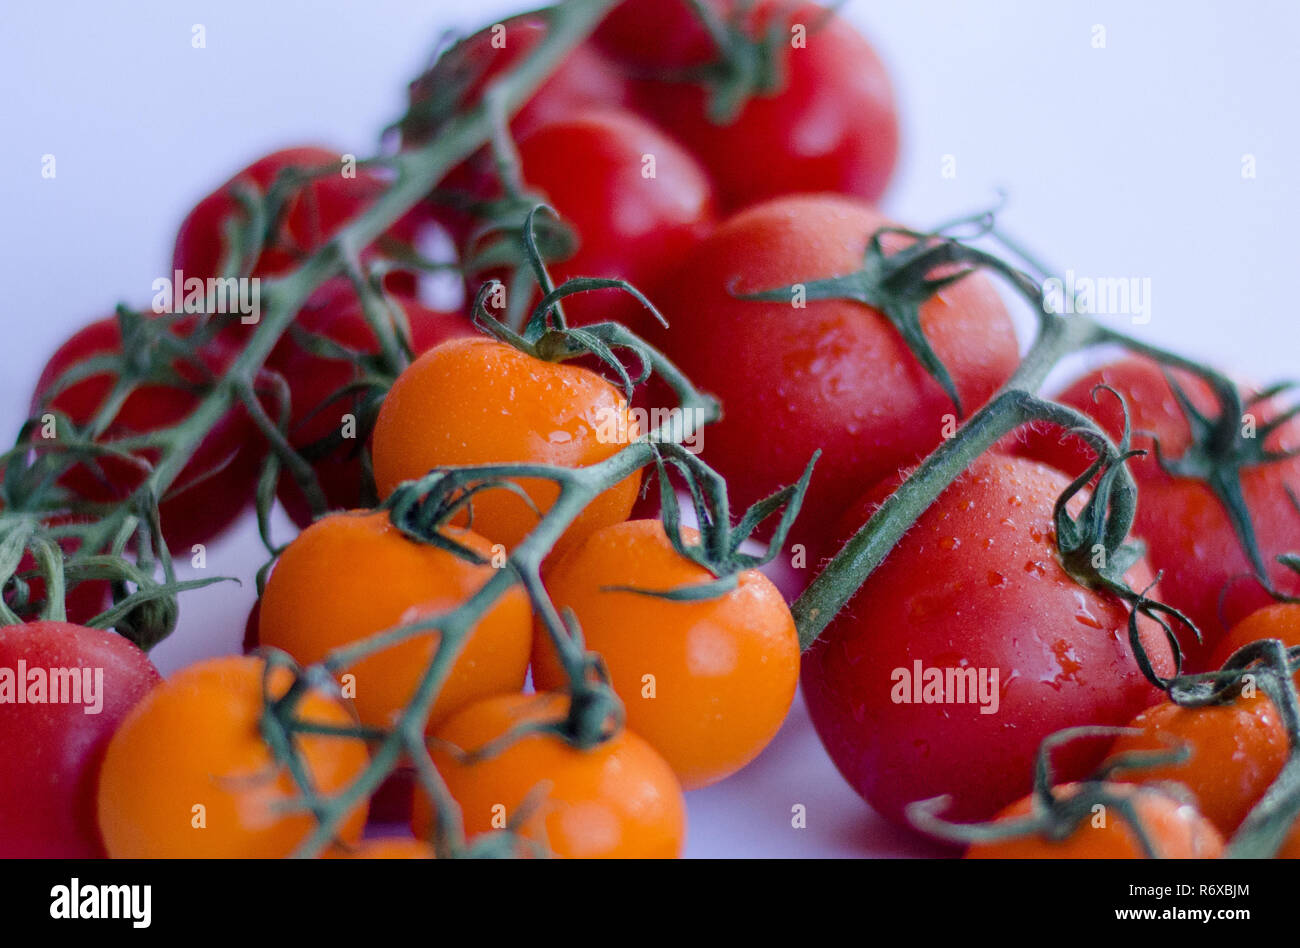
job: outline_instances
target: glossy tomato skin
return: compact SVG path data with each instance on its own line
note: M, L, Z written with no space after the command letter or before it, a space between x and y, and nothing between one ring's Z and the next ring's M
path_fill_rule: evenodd
M666 590L711 582L714 576L674 551L659 520L639 520L612 525L594 533L550 570L545 581L556 608L573 610L588 648L601 654L626 711L628 727L647 740L670 763L685 789L707 786L734 773L757 756L778 731L792 702L798 679L799 651L794 621L778 589L756 569L740 573L737 588L717 598L695 602L676 602L608 589L614 587ZM537 688L544 690L562 690L567 680L547 631L538 627L532 671ZM684 529L686 543L699 543L698 532ZM645 676L653 676L651 692Z
M1122 394L1131 414L1134 447L1148 450L1148 455L1129 462L1140 488L1139 506L1133 532L1147 543L1149 563L1161 574L1161 588L1169 603L1184 611L1203 633L1202 645L1185 636L1186 671L1206 671L1210 654L1230 626L1273 600L1252 577L1253 571L1220 501L1204 482L1166 474L1157 461L1150 438L1141 432L1154 433L1166 458L1178 459L1187 448L1191 437L1185 417L1159 366L1147 359L1131 358L1097 369L1066 388L1057 399L1090 415L1115 438L1123 432L1123 415L1117 399L1102 391L1095 401L1091 392L1100 382ZM1242 478L1243 491L1270 579L1277 589L1292 596L1300 593L1300 576L1275 561L1277 556L1300 548L1300 514L1286 493L1300 490L1300 458L1245 469ZM1062 443L1058 432L1040 430L1021 450L1072 473L1083 470L1092 455L1073 438ZM1216 414L1216 400L1204 382L1182 371L1173 375L1200 411ZM1265 446L1285 451L1300 446L1300 422L1286 424ZM1257 409L1257 425L1265 423L1272 409Z
M1181 859L1188 858L1208 859L1221 857L1223 850L1223 839L1212 824L1192 806L1153 789L1123 784L1108 784L1108 792L1131 798L1141 825L1159 858ZM1112 810L1101 823L1086 819L1067 839L1055 841L1035 836L972 845L965 854L966 859L1039 859L1146 858L1140 840L1121 816ZM1012 820L1026 816L1032 811L1033 799L1026 796L998 815L998 820ZM1079 792L1076 785L1053 788L1055 793L1067 796Z
M952 819L983 820L1029 790L1038 747L1045 737L1070 725L1123 725L1161 695L1141 674L1128 645L1128 609L1118 598L1082 587L1067 574L1057 558L1052 507L1069 482L1054 470L1032 461L992 454L982 456L924 513L804 656L802 675L805 700L821 740L846 780L881 814L906 826L903 809L912 802L952 793ZM909 684L919 662L923 674L930 669L969 668L986 677L984 698L925 703ZM1055 770L1065 781L1080 778L1098 763L1103 750L1078 743L1054 755ZM896 480L874 488L844 519L839 535L850 535L892 490ZM1142 620L1143 641L1158 673L1170 675L1173 662L1155 624ZM1152 580L1148 567L1139 561L1128 577L1139 588Z
M588 111L548 123L519 142L523 176L576 232L579 244L574 255L550 268L556 285L572 277L623 278L654 300L653 289L670 276L695 244L712 227L714 211L713 188L705 172L690 154L666 135L629 111L609 109ZM564 305L570 324L579 326L612 319L638 328L650 319L642 304L623 292L607 290L569 298Z
M1185 786L1200 812L1227 837L1231 836L1281 771L1289 750L1285 729L1275 706L1261 691L1250 697L1241 697L1231 704L1192 708L1181 707L1166 701L1142 711L1128 726L1142 733L1118 737L1111 751L1112 757L1134 752L1158 752L1184 746L1192 753L1188 761L1126 772L1123 779L1136 783L1148 784L1170 780Z
M1208 662L1208 668L1220 668L1238 649L1257 641L1267 639L1278 639L1288 648L1300 646L1300 603L1274 603L1251 613L1235 624L1219 642Z
M192 544L208 542L230 527L251 501L266 444L243 408L235 407L220 418L158 504L166 540L173 552L187 552ZM110 372L91 376L51 394L52 387L65 371L91 357L121 352L121 334L116 318L104 318L82 328L56 351L39 376L32 402L33 415L49 410L60 411L81 427L90 422L111 391L116 379ZM143 434L179 423L196 408L201 399L193 392L172 386L144 385L130 393L105 433L108 439ZM144 480L144 470L118 458L104 458L99 461L102 476L85 464L71 467L60 480L68 489L89 501L106 502L124 499ZM232 358L229 350L219 345L203 354L207 369L214 374L223 372ZM141 451L141 457L153 464L158 459L157 451ZM180 369L183 375L195 374L189 367Z
M381 512L330 514L310 525L284 550L266 585L259 610L259 643L282 649L304 664L319 662L330 652L420 617L457 608L497 573L490 564L476 565L438 547L410 540ZM531 646L531 612L521 587L510 589L480 620L452 667L429 716L430 728L463 705L490 695L522 690ZM355 678L355 704L362 722L388 728L410 700L439 640L435 631L374 654L347 669ZM492 545L473 532L448 528L448 536L490 561Z
M638 434L623 394L598 374L576 365L544 362L502 343L482 336L448 341L423 354L394 383L379 414L373 437L374 474L380 495L386 499L401 482L418 478L439 466L529 462L582 468L608 459ZM474 530L490 540L512 549L537 525L539 517L523 498L508 489L493 489L474 496ZM639 471L599 495L574 521L555 546L556 553L571 547L599 527L626 520L641 484ZM554 482L521 477L517 481L541 512L549 510L559 492Z
M334 172L313 179L291 194L271 239L262 250L249 275L266 278L285 273L306 256L322 247L344 224L367 208L388 186L382 177L367 169L354 169L354 174L344 177L341 153L321 146L285 148L257 159L200 201L182 222L174 246L172 264L187 279L223 276L221 269L227 248L224 230L227 220L242 218L244 211L237 195L242 187L264 195L286 169L314 170L333 167ZM389 279L389 287L411 293L415 287L411 274L399 273ZM395 225L391 236L409 241L414 233L414 218L407 218ZM249 332L249 327L232 320L231 333L239 337ZM372 257L376 251L368 247L362 259Z
M0 628L0 676L13 675L7 686L0 677L0 753L7 764L0 769L0 858L101 858L106 854L96 826L95 801L97 776L110 737L130 711L161 679L144 652L116 633L65 623L40 621ZM85 670L90 670L98 699L91 703L16 703L15 687L20 661L27 670L76 669L85 681ZM89 711L102 700L98 711Z
M946 415L956 414L951 401L911 354L894 326L872 308L850 301L809 301L803 309L786 302L760 302L733 297L859 271L870 235L890 222L861 202L834 196L797 196L762 204L734 216L698 246L656 296L671 327L650 336L698 387L722 399L723 419L703 430L703 457L727 476L734 511L798 479L815 451L822 450L796 528L796 539L813 547L816 525L834 523L864 488L922 457L941 442ZM977 275L958 282L922 308L921 319L926 336L950 372L968 413L983 403L1013 371L1019 356L1012 322L991 283Z
M229 656L205 660L175 673L137 705L110 741L99 780L98 820L108 854L113 858L281 858L291 855L314 828L314 817L305 814L281 815L276 808L298 796L296 785L283 767L273 772L274 759L260 732L265 661L251 656ZM321 794L337 793L360 774L368 759L364 742L348 737L299 734L299 753L307 774ZM354 723L340 701L332 695L313 690L302 699L297 712L302 720L330 727L347 727ZM339 838L353 846L359 840L366 813L364 801L342 824ZM272 697L282 696L290 685L289 670L281 668L269 678ZM197 826L196 805L203 805L203 827Z
M499 753L468 764L446 751L433 749L434 760L452 796L460 806L468 839L492 830L503 805L507 821L512 819L531 791L541 792L537 808L518 828L519 835L563 858L675 858L681 854L686 826L686 804L671 768L648 744L627 729L591 750L576 749L554 734L535 733L520 737ZM551 693L498 696L467 707L445 723L435 736L455 747L471 753L522 724L560 720L568 709L568 695ZM416 793L413 824L417 838L428 838L432 821L431 808L424 794Z
M783 82L775 93L750 97L730 124L716 125L709 117L707 92L695 83L649 80L633 81L633 102L697 156L714 177L723 206L730 211L782 194L834 192L875 202L885 190L897 158L899 130L894 96L886 71L875 52L851 24L817 4L759 0L747 19L751 35L759 35L773 22L785 24L776 51L783 64ZM686 50L669 50L670 58L695 57L688 38ZM793 27L805 27L806 43L797 47Z
M291 336L282 339L271 359L287 383L291 397L290 443L301 449L327 437L342 426L344 414L356 417L361 402L355 394L338 395L348 386L359 381L364 371L353 362L323 356L300 344ZM358 353L378 353L379 343L354 292L336 292L301 312L294 322L303 330ZM361 507L363 473L361 452L354 443L311 462L332 511ZM407 297L393 297L408 322L413 353L419 355L446 340L475 334L473 324L463 313L438 311ZM283 471L277 489L277 496L292 520L301 528L312 522L311 508L293 476Z

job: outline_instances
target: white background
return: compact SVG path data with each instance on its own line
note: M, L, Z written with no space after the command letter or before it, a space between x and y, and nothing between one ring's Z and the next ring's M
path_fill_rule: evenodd
M904 124L902 165L884 204L897 219L919 227L989 205L1000 186L1011 193L1004 224L1058 267L1087 276L1150 278L1153 320L1140 333L1258 379L1298 375L1294 289L1298 223L1296 90L1300 88L1300 5L1289 2L1052 2L1037 0L920 0L881 4L851 0L847 13L876 43L896 82ZM379 128L400 113L405 81L421 68L442 29L475 27L518 8L507 0L259 0L24 3L0 0L0 318L0 432L16 432L41 363L66 335L122 300L141 305L154 279L166 273L176 226L191 204L242 165L276 146L318 142L361 154L373 148ZM832 770L797 704L786 729L761 760L724 785L691 794L691 855L859 855L930 851L875 819ZM238 646L260 550L247 527L209 550L209 570L242 577L245 583L189 594L181 631L153 653L163 670ZM790 807L808 807L808 829L790 829ZM191 48L192 25L206 26L206 49ZM56 155L57 178L42 180L41 160ZM1255 156L1256 178L1242 178L1243 155ZM956 178L940 175L945 155L956 160ZM1105 48L1094 48L1097 26L1105 29Z

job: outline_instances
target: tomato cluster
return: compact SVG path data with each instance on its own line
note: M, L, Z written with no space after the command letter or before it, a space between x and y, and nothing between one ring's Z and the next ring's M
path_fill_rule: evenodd
M0 751L25 766L0 770L0 856L420 858L484 854L659 858L683 853L687 791L726 780L774 740L801 686L817 734L844 778L885 819L973 844L969 857L1212 856L1249 846L1295 855L1300 826L1260 842L1277 783L1300 748L1293 674L1300 659L1300 429L1279 388L1256 390L1156 350L1100 368L1044 402L993 277L1017 274L948 234L910 232L876 209L898 156L898 121L889 80L867 40L831 9L803 0L621 0L523 94L510 83L548 50L573 4L509 19L452 45L412 84L393 152L371 161L317 146L278 150L241 169L186 215L175 241L173 306L119 311L76 332L48 362L0 482L0 548L8 569L0 630ZM271 553L240 654L201 661L162 680L142 650L176 623L171 553L202 549L255 505L264 528L276 500L300 532ZM272 303L261 315L217 308L213 292L266 279ZM428 275L453 270L466 302L431 306ZM422 256L435 236L455 249L450 263ZM784 589L761 569L784 566ZM1088 823L1095 803L1116 818Z

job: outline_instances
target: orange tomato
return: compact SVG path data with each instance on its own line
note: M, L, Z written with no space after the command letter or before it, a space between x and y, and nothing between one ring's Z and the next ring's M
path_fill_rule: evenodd
M1166 701L1140 713L1129 725L1143 733L1119 736L1111 750L1112 758L1122 753L1170 750L1185 744L1192 751L1189 759L1180 763L1124 771L1123 780L1146 785L1159 781L1178 781L1192 794L1200 811L1226 836L1231 835L1281 771L1288 753L1288 738L1275 706L1261 691L1248 698L1241 697L1231 704L1187 709Z
M1037 836L1019 837L997 842L976 843L970 846L965 855L967 859L1118 858L1144 858L1145 854L1138 838L1122 816L1112 806L1108 812L1090 814L1067 838L1058 842ZM1216 828L1192 806L1151 788L1115 783L1107 785L1110 793L1130 798L1144 832L1159 858L1218 858L1223 852L1223 840ZM998 822L1028 816L1033 806L1032 797L1025 797L1004 810L997 817ZM1058 794L1069 796L1078 792L1079 784L1067 784L1053 789Z
M581 750L550 733L533 733L519 738L491 757L468 764L445 750L433 749L435 763L462 812L467 838L504 826L537 787L536 808L516 829L521 837L543 844L556 856L571 858L670 858L680 856L685 834L685 805L679 785L667 763L644 740L625 730L591 750ZM455 714L434 736L470 754L524 723L562 719L568 708L568 695L552 693L493 697L477 703ZM413 820L416 837L427 838L432 821L431 807L425 795L417 792Z
M408 539L383 512L352 512L324 516L301 533L282 554L267 583L259 612L260 643L280 648L304 664L320 662L331 651L425 616L450 610L464 603L494 575L493 566L473 564L448 551ZM431 711L430 729L456 709L484 696L522 690L529 660L531 613L524 591L515 586L494 604L475 627L456 660ZM356 663L347 673L355 676L355 705L363 723L386 728L409 702L438 644L440 634L434 630L374 654ZM447 527L446 536L486 558L491 557L491 543L471 531Z
M429 843L407 836L396 836L368 839L363 841L353 849L333 848L323 854L324 858L345 859L431 859L436 858L435 851Z
M714 580L711 573L675 552L659 520L621 522L598 531L554 566L546 580L555 607L573 609L588 647L605 658L613 687L625 704L628 726L663 754L686 789L705 786L725 778L755 758L777 733L794 698L799 672L798 636L789 609L777 588L756 569L740 573L738 588L711 600L683 602L606 589L613 585L660 591ZM533 675L539 689L563 689L566 679L548 632L539 626L533 652ZM687 543L698 542L698 531L683 529Z
M109 743L98 783L97 814L106 850L111 858L276 858L291 855L316 825L312 814L282 813L278 807L301 796L287 769L277 765L259 729L265 662L256 657L232 656L205 660L182 670L152 690L131 712ZM366 744L354 738L300 734L296 743L310 779L322 796L338 792L358 776L367 764ZM340 728L354 722L344 707L330 696L310 691L295 710L301 720ZM338 836L346 843L357 843L367 814L364 801L349 816ZM270 694L282 697L292 680L289 670L279 667L271 677Z
M1264 639L1279 639L1287 647L1300 646L1300 603L1274 603L1249 614L1235 625L1219 643L1207 666L1211 668L1220 668L1235 651L1253 642Z
M449 341L425 353L401 374L385 399L374 429L373 454L376 484L382 497L388 497L401 482L422 477L435 467L500 463L536 463L583 468L607 459L639 434L624 397L615 387L594 372L578 366L541 361L493 339L477 337ZM473 497L473 528L486 537L513 549L537 524L539 517L522 497L507 489L491 489ZM600 494L575 520L556 545L557 550L570 546L600 527L627 519L640 487L639 471ZM553 481L522 477L516 481L542 513L550 509L560 491Z

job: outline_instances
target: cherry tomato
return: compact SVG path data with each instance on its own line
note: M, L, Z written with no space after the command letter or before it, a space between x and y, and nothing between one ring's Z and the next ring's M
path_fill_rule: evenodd
M410 837L394 836L392 837L381 837L365 840L353 850L331 849L324 854L324 858L369 859L432 859L437 857L431 844Z
M1128 645L1128 606L1115 595L1079 585L1059 562L1052 511L1068 480L1044 464L989 453L976 460L916 522L804 656L802 678L807 705L821 740L847 781L881 814L902 823L906 804L951 793L955 819L983 820L1030 789L1037 750L1044 737L1071 725L1122 725L1161 695L1142 675ZM1055 756L1056 771L1067 781L1091 772L1104 750L1077 743ZM871 490L845 518L838 535L847 537L863 523L898 482L896 478ZM1155 622L1142 619L1142 641L1157 673L1172 673L1172 656ZM1140 590L1151 582L1150 569L1140 560L1127 577Z
M1112 809L1109 813L1090 815L1067 839L1056 841L1039 837L1026 837L972 845L964 857L970 859L1041 859L1146 858L1139 838L1121 815ZM1107 784L1108 792L1130 798L1140 824L1159 858L1218 858L1223 852L1223 840L1213 825L1192 806L1151 788L1119 784ZM1026 796L999 814L998 820L1022 818L1031 812L1034 800ZM1078 792L1076 785L1055 788L1055 793L1068 796Z
M735 589L713 600L677 602L611 589L623 587L662 591L714 581L711 573L676 553L657 519L619 523L595 532L547 573L546 584L556 608L574 611L587 646L604 657L615 690L626 705L627 725L663 755L687 790L723 780L755 758L776 734L793 700L799 669L798 638L790 612L776 587L756 569L742 572ZM537 688L545 690L562 690L567 679L545 628L538 628L532 671ZM682 530L688 543L700 541L696 530Z
M573 255L550 269L557 285L570 277L622 278L646 294L671 274L711 226L713 213L712 184L693 157L666 135L632 113L609 109L586 112L544 125L520 141L519 150L525 182L539 192L576 233L579 245ZM628 294L608 290L566 299L565 312L572 326L613 319L637 327L649 318L643 306Z
M65 575L65 593L64 602L67 621L74 625L85 625L111 605L111 590L108 581L88 579L74 583ZM27 584L26 607L17 611L20 617L29 622L37 618L46 605L46 580L37 570L37 563L29 549L22 556L15 575L32 574L22 577ZM56 515L45 519L46 525L55 526L76 522L86 522L88 518L75 515ZM72 555L80 546L79 537L65 537L57 541L65 555ZM6 604L15 609L17 601L16 592L11 586L4 594Z
M1226 836L1230 837L1281 770L1288 754L1288 738L1275 706L1261 691L1249 697L1240 697L1233 704L1186 708L1167 701L1141 712L1129 726L1143 732L1139 735L1121 735L1111 750L1112 757L1133 752L1167 751L1185 746L1192 755L1185 762L1125 771L1123 780L1145 784L1168 780L1182 784L1191 794L1200 812Z
M0 858L102 858L105 852L95 822L95 784L106 747L116 727L161 678L145 654L123 637L110 632L66 623L41 621L0 628L0 754L7 763L0 770Z
M315 825L311 814L285 814L279 809L300 795L286 767L278 765L262 735L264 661L255 657L233 656L205 660L181 670L148 694L127 717L109 744L98 784L98 820L108 854L114 858L281 858L292 854ZM360 774L368 762L364 742L347 737L302 734L295 741L302 763L319 794L337 793ZM353 722L344 707L330 695L310 691L295 710L301 720L329 727L347 727ZM366 817L364 801L348 817L339 835L348 844L356 844ZM280 697L289 689L291 675L280 667L270 677L270 695Z
M451 340L423 354L396 380L380 412L373 436L374 474L381 497L387 498L401 482L422 477L435 467L513 462L585 467L607 459L638 434L623 394L597 374L577 365L543 362L498 341L480 337ZM473 499L474 531L511 549L539 522L538 514L515 492L502 488L482 492ZM639 471L599 495L574 521L554 547L558 554L600 527L627 519L641 484ZM549 510L559 492L554 482L520 477L518 482L542 514Z
M467 838L506 826L532 794L535 808L516 830L521 837L546 846L554 856L566 858L673 858L679 856L684 842L686 811L680 788L670 767L645 741L626 730L591 750L576 749L554 734L534 732L518 738L496 754L467 764L443 749L432 752L439 771L462 813ZM548 693L494 697L471 705L452 717L434 736L469 754L520 726L563 719L568 707L568 695ZM416 793L414 826L417 837L428 838L432 819L430 806L424 794Z
M816 449L821 451L796 528L797 541L816 546L811 526L834 522L864 488L922 457L942 441L946 415L955 423L955 408L884 316L860 302L829 300L808 301L803 309L786 302L760 302L735 297L859 271L870 235L890 222L864 204L838 196L799 196L766 203L736 215L703 241L655 297L672 328L649 336L700 388L721 398L725 417L702 433L703 457L727 477L733 508L751 504L799 478ZM974 275L951 286L920 309L925 336L950 373L968 413L984 402L1014 370L1019 355L1012 322L991 283Z
M602 21L593 34L593 43L612 60L641 72L653 69L681 69L705 65L717 55L715 43L688 0L623 0ZM705 0L724 21L735 9L731 0Z
M778 89L750 97L732 120L719 125L710 118L708 92L698 83L651 79L632 82L634 103L694 153L714 176L724 208L735 209L782 194L834 192L874 201L884 192L898 155L898 121L893 93L886 71L873 49L851 24L816 3L791 3L786 0L759 0L746 15L747 33L757 37L775 23L779 34L774 51L781 69ZM662 51L664 66L673 67L698 57L698 33L689 33L681 46L648 39L646 49ZM662 27L647 17L642 30L652 38ZM649 13L663 2L637 4Z
M1241 620L1222 638L1208 662L1209 668L1219 668L1239 649L1256 641L1268 639L1279 639L1287 648L1300 646L1300 603L1275 603L1251 613Z
M1160 466L1147 432L1154 434L1166 459L1180 458L1191 442L1188 423L1159 365L1146 359L1126 359L1087 374L1059 395L1058 400L1086 412L1116 438L1123 432L1123 415L1118 400L1104 392L1094 400L1092 390L1103 382L1123 396L1131 414L1134 447L1149 450L1149 455L1129 462L1141 492L1134 533L1146 542L1151 566L1162 574L1161 585L1168 602L1185 612L1198 625L1204 640L1199 647L1189 636L1184 642L1187 671L1207 670L1209 655L1229 626L1273 600L1252 577L1253 571L1221 502L1205 482L1171 475ZM1242 489L1271 582L1282 593L1300 594L1300 576L1275 561L1278 555L1300 549L1300 514L1286 490L1300 492L1300 458L1245 468L1241 476ZM1092 455L1073 438L1062 444L1058 432L1040 432L1025 450L1073 474L1084 469ZM1178 371L1173 376L1199 410L1216 415L1217 400L1202 380ZM1284 451L1300 446L1300 420L1286 425L1272 437L1265 447ZM1268 405L1256 410L1256 425L1263 425L1269 416Z
M246 213L238 197L241 188L264 196L282 173L290 169L309 171L334 169L329 173L314 177L290 195L273 227L272 234L251 269L251 277L273 277L293 268L304 257L321 248L343 225L366 209L389 185L375 172L343 165L340 152L310 146L282 149L256 160L198 203L181 224L173 252L173 270L182 272L184 279L224 276L222 266L229 249L225 230L229 222L244 220ZM414 217L401 221L389 231L394 238L409 241L414 233ZM394 274L389 283L392 289L413 293L415 286L410 273ZM242 323L232 322L231 331L240 335L250 330ZM374 257L378 248L366 248L362 260Z
M290 337L283 339L273 355L274 367L283 375L291 394L290 443L300 450L340 430L347 415L354 426L362 411L362 399L354 392L339 394L362 379L365 369L354 361L321 355ZM376 354L380 347L357 296L351 292L334 293L318 305L302 310L294 322L300 329L357 353ZM362 506L363 476L361 449L354 441L311 461L331 510L345 510ZM409 325L412 349L416 356L448 339L473 334L473 325L462 313L437 311L408 298L395 298ZM300 487L290 474L282 471L276 494L289 515L301 529L312 521L311 509Z
M206 543L231 526L254 497L257 474L266 445L242 407L234 407L220 419L199 446L159 504L165 539L174 551L187 551L192 544ZM88 425L110 394L117 378L109 372L93 375L52 393L52 386L65 371L89 358L121 352L121 335L117 319L107 318L92 323L77 332L55 352L39 376L31 406L35 415L51 410L66 414L78 427ZM139 385L123 402L104 434L105 440L142 435L180 423L199 405L200 395L182 388L158 384ZM97 502L121 501L142 483L146 473L140 466L116 457L99 458L97 471L89 464L72 465L61 478L61 483L80 497ZM203 356L213 374L226 370L231 353L218 346ZM158 460L157 450L140 450L139 458L152 464ZM188 366L178 366L178 372L187 377L198 374Z
M259 615L260 643L282 649L304 664L319 663L331 651L425 616L458 608L496 572L491 565L475 565L447 550L408 539L382 512L330 514L310 525L284 550L264 589ZM495 694L523 689L531 643L531 614L524 591L517 587L509 591L480 620L451 669L430 715L430 727L470 701ZM388 728L413 696L423 672L436 649L440 634L431 632L369 656L347 670L355 679L355 704L362 722ZM492 544L468 531L449 528L448 536L490 561Z

